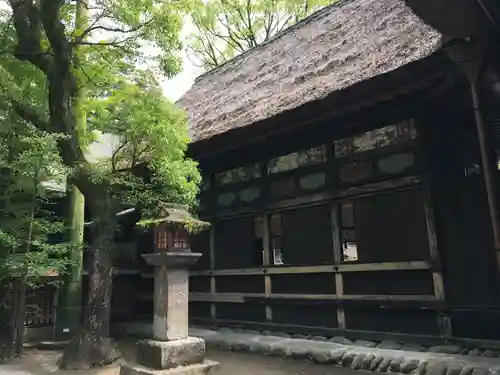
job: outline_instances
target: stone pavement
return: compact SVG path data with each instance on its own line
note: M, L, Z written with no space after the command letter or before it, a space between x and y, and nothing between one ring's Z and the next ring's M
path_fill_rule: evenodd
M311 375L356 375L360 373L344 368L313 363L309 361L300 361L284 358L268 357L249 353L226 351L210 348L207 354L208 359L218 361L221 365L215 369L213 375ZM5 365L0 365L0 375L119 375L120 367L120 361L110 366L102 368L83 371L65 371L57 369L57 361L61 353L57 351L49 351L27 350L24 358ZM120 348L129 360L133 360L131 351L133 347L132 342L120 342Z
M224 328L217 331L207 329L193 328L189 331L191 336L203 338L209 346L214 346L223 350L244 351L279 357L307 358L319 363L340 366L354 370L366 370L378 372L386 372L423 375L500 375L500 358L478 357L467 355L396 350L354 345L345 345L337 342L308 340L273 336L249 332L236 332ZM442 347L442 350L454 351L452 347Z
M401 345L387 341L378 344L368 341L355 341L356 345L344 338L336 337L329 339L322 337L314 337L310 339L302 339L298 334L292 338L284 333L263 333L255 331L232 330L228 328L221 328L217 331L208 329L192 328L188 331L190 336L203 338L214 353L230 359L235 357L246 356L251 359L280 363L288 358L310 359L328 369L324 374L346 374L356 370L367 370L375 372L383 372L424 375L500 375L500 358L489 358L498 355L495 351L474 349L466 351L458 346L443 346L427 348L414 344ZM25 371L14 373L16 367L0 366L0 375L25 375ZM134 332L143 336L151 335L151 325L149 325L149 332L145 329ZM94 375L115 375L115 373L99 372ZM265 359L257 354L275 357ZM289 371L282 373L291 375L298 372ZM31 374L43 374L39 370ZM261 373L257 369L251 374ZM224 371L219 374L230 375ZM38 370L40 366L32 366ZM251 355L243 352L256 353ZM459 354L466 352L470 355ZM238 375L245 375L239 371ZM220 367L225 367L223 362Z

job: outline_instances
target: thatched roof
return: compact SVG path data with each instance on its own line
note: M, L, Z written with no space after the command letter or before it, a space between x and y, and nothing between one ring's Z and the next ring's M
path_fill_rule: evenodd
M401 0L344 0L323 9L307 18L268 41L221 66L199 77L191 89L178 102L188 113L193 142L206 139L233 129L243 127L314 100L323 98L335 91L341 90L357 83L390 71L409 63L426 57L439 48L440 34L421 22Z
M195 231L206 229L209 225L209 223L197 219L189 213L187 206L183 205L160 202L158 204L160 210L159 217L154 219L146 219L142 220L137 224L141 227L154 227L166 224L182 225L189 231Z

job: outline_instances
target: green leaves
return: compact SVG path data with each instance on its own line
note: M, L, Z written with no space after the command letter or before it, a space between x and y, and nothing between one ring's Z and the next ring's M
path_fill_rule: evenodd
M30 214L38 211L45 193L42 182L54 176L55 172L72 177L92 207L104 192L120 203L137 205L147 212L157 206L158 200L195 205L200 176L195 162L186 158L185 154L189 140L185 114L163 97L158 82L160 78L172 76L181 70L180 52L182 48L180 37L183 16L191 5L190 0L94 0L87 19L75 2L63 1L62 7L48 0L24 4L27 8L36 7L28 21L17 7L18 23L24 30L16 30L7 13L3 19L6 32L3 49L7 53L0 55L0 72L5 79L0 85L0 118L10 122L0 134L0 158L9 172L9 178L5 180L10 197L15 197L4 211L4 222L0 224L6 248L35 246L43 253L50 253L43 236L34 237L26 233L53 233L54 228L39 224ZM85 151L96 138L98 131L113 138L112 156L91 160ZM48 133L44 133L41 127L20 119L14 110L13 103L18 103L48 121ZM14 52L21 44L33 46L37 56L26 53L24 64ZM68 74L62 80L49 73L55 67ZM8 214L15 207L20 216ZM25 207L20 200L20 196L27 197ZM63 84L75 81L76 88ZM43 29L48 23L58 27ZM60 156L64 156L65 167L61 164ZM41 24L39 12L46 18ZM99 216L100 212L94 209L92 215ZM48 97L52 100L49 112ZM87 132L83 130L86 118ZM19 228L17 237L13 228ZM43 55L44 61L37 60Z
M58 155L54 136L41 132L12 113L5 112L6 117L0 127L0 256L0 277L7 277L11 275L22 275L30 282L35 282L48 271L63 272L68 264L66 257L68 245L64 243L53 244L52 237L63 232L64 226L46 207L49 192L44 183L50 180L56 180L65 174Z
M196 200L200 178L196 163L185 156L189 141L186 116L180 109L164 98L158 85L151 72L138 70L127 80L123 79L115 83L115 89L107 97L93 100L89 105L89 122L99 125L101 130L114 136L111 157L102 159L100 164L116 197L125 203L149 207L156 207L158 200L193 205Z
M188 47L190 52L195 58L200 66L207 70L212 69L223 63L269 39L273 36L324 6L332 3L337 0L198 0L194 0L194 6L191 15L191 19L196 29L188 38Z
M29 63L21 62L10 53L2 53L0 57L0 73L3 78L0 85L0 161L0 277L7 277L14 274L24 276L28 282L35 282L49 271L64 272L68 262L66 258L68 247L65 243L53 244L53 237L60 235L64 228L59 219L46 209L48 195L51 193L46 184L49 180L54 184L62 183L67 172L61 162L55 141L62 135L56 134L49 134L37 128L32 124L21 119L14 110L12 101L34 109L41 115L45 115L47 108L47 91L46 78L42 72ZM15 40L15 31L11 23L4 23L1 27L5 31L2 48L7 51L14 48Z

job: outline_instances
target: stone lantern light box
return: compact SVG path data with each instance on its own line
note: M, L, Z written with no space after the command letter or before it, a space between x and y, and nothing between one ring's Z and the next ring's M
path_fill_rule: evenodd
M124 364L121 369L121 375L144 374L154 374L165 371L178 373L201 374L207 374L217 363L205 360L205 340L188 336L188 327L189 267L195 264L198 259L202 254L191 252L188 235L207 229L210 225L193 217L189 212L186 206L162 203L160 209L160 215L158 219L141 221L140 225L153 231L154 237L154 252L142 255L147 264L154 267L154 298L153 339L138 342L138 365Z
M190 232L202 230L207 228L209 224L205 222L196 219L187 211L187 207L181 205L163 204L160 210L160 219L148 221L153 228L154 234L154 244L156 252L183 251L190 251L190 245L189 238Z

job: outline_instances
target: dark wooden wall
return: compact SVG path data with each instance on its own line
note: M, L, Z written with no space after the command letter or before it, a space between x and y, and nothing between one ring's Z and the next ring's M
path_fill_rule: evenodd
M427 118L423 136L429 147L429 178L437 221L438 238L450 317L454 336L485 339L500 339L499 283L497 263L494 256L491 223L489 215L480 158L478 140L473 112L466 93L461 104L434 110L432 117Z
M264 139L232 151L231 155L220 153L200 160L206 185L201 195L201 216L213 223L210 230L192 238L192 250L203 254L190 276L190 317L194 323L224 325L312 334L325 334L382 339L389 333L395 338L422 337L499 339L500 325L498 272L491 247L491 231L482 176L480 172L477 138L469 95L462 85L457 85L454 96L448 92L427 101L423 99L429 93L415 93L403 101L395 99L382 107L368 109L357 117L349 117L349 125L320 123ZM340 157L334 146L334 141L392 124L397 124L414 118L418 136L402 142ZM275 173L269 171L266 164L274 158L324 145L323 161ZM152 271L144 268L133 278L138 295L134 313L149 320L152 312ZM219 173L234 168L255 165L249 178L221 185ZM356 241L357 259L344 259L343 240ZM282 250L283 264L273 264L273 247L278 242ZM138 252L152 248L146 235L138 241ZM394 165L403 161L406 167L394 170Z
M193 242L208 255L191 275L191 315L193 322L286 330L292 332L329 332L333 334L359 332L450 336L449 322L444 314L445 304L442 275L434 266L437 256L432 206L425 182L424 163L420 136L408 136L402 141L341 156L341 147L335 150L334 141L410 119L407 115L396 121L374 123L370 129L364 126L326 137L316 137L316 133L290 136L291 143L284 139L268 139L257 148L261 151L252 158L249 153L240 152L241 157L222 158L212 163L203 162L205 179L211 183L202 196L203 215L213 223L211 231ZM278 172L269 169L270 160L283 155L322 145L325 149L322 161ZM243 181L220 184L218 173L232 168L259 163L254 176ZM356 241L358 259L344 259L342 249L343 239ZM273 246L276 236L282 249L283 264L273 264ZM256 230L256 221L264 227ZM400 168L393 167L399 163L405 164ZM418 134L419 122L414 122ZM242 199L246 194L254 199ZM279 219L279 229L274 228Z

